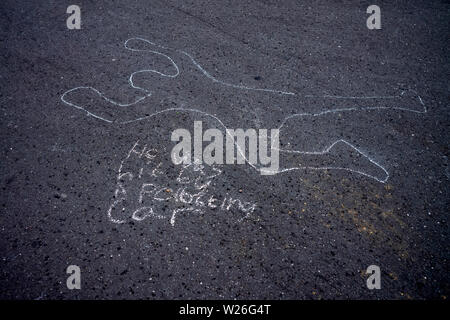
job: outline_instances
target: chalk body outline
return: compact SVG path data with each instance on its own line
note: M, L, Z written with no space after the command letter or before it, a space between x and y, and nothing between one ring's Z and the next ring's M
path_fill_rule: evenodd
M123 103L115 101L107 97L96 88L89 86L81 86L70 89L64 92L60 98L62 102L76 109L84 111L88 115L108 123L114 123L114 121L102 117L89 111L82 106L66 100L66 95L72 92L80 90L91 90L107 102L119 107L127 107L135 105L141 102L152 95L152 91L135 85L133 79L136 74L144 73L148 72L157 74L163 77L172 78L176 78L180 73L179 67L171 57L159 51L147 49L137 49L129 46L129 42L135 40L141 41L161 49L172 50L182 54L189 58L193 65L207 78L213 82L240 90L256 91L289 96L297 96L309 98L323 98L357 100L386 99L396 99L400 98L409 91L415 94L419 102L423 109L419 110L410 109L403 107L356 107L324 110L316 113L296 113L285 117L278 129L281 130L285 125L288 120L298 117L318 117L328 114L348 112L379 110L395 110L423 114L428 111L421 97L412 89L402 91L398 96L348 96L326 95L317 96L311 95L301 95L292 91L287 91L265 88L260 88L234 84L216 78L207 71L196 61L194 57L185 51L171 48L156 44L146 39L139 37L132 37L125 41L124 46L127 50L138 52L149 52L160 56L166 58L176 71L172 74L164 73L154 69L144 69L136 71L130 74L128 81L132 88L142 91L144 95L129 103ZM283 173L295 170L341 170L359 174L381 183L386 183L390 176L386 168L372 158L367 154L346 140L340 139L335 141L329 146L322 150L314 151L310 151L278 149L280 152L310 155L324 155L330 152L331 149L339 143L345 144L365 158L385 173L384 178L374 176L363 171L355 170L350 168L330 166L319 167L305 166L294 167L282 169L271 173L274 174ZM181 107L183 108L169 108L161 110L145 116L125 121L119 121L118 124L130 124L136 122L145 120L167 112L180 112L178 111L198 113L212 118L218 122L223 128L227 134L230 134L224 123L217 117L204 111L196 109ZM235 144L237 149L244 158L246 163L256 170L263 170L250 163L248 159L236 143Z

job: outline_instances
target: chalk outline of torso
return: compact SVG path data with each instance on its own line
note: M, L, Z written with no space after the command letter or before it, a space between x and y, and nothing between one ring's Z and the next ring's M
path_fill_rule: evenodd
M301 95L295 92L253 87L233 84L217 79L208 72L196 61L192 55L182 50L174 49L156 44L146 39L138 37L133 37L125 41L124 46L127 50L139 52L149 52L166 58L173 66L175 71L173 74L165 73L152 69L146 69L135 71L129 76L128 81L131 87L143 92L145 94L130 103L121 103L113 100L107 97L101 92L94 87L86 86L75 87L63 93L60 98L62 102L70 106L83 111L88 115L108 123L113 123L114 121L100 116L89 111L84 107L71 102L65 99L66 95L72 92L82 90L91 90L108 102L119 107L127 107L135 105L141 102L152 95L152 91L135 85L133 79L136 74L149 72L157 74L163 77L175 78L180 74L180 70L178 66L171 57L159 51L147 49L137 49L129 46L129 41L142 41L152 46L166 50L172 50L187 56L194 65L202 74L213 82L240 90L247 90L265 92L271 94L298 96L310 98L323 98L336 99L359 100L368 101L376 99L399 99L408 91L402 91L398 96L347 96L325 95L320 96L308 95ZM365 172L343 167L335 167L331 166L321 167L313 167L309 166L285 168L277 171L276 173L282 173L294 170L306 169L311 170L342 170L347 171L365 176L381 183L385 183L389 178L389 173L382 165L378 163L357 147L342 139L335 141L328 147L323 150L313 151L291 150L279 149L280 152L293 153L311 155L323 155L329 153L334 146L339 143L345 144L360 154L385 173L385 178L376 177ZM423 110L415 110L402 107L383 107L379 106L365 107L355 107L325 110L317 113L296 113L285 117L278 129L281 130L288 120L297 117L319 117L325 115L346 112L357 112L373 110L395 110L423 114L428 111L421 97L414 90L408 89L415 94ZM179 111L197 113L210 117L216 120L228 134L228 130L224 123L217 117L201 110L181 107L182 108L168 108L145 116L130 120L118 122L120 124L128 124L149 119L162 113ZM243 152L236 143L236 148L242 155L247 163L255 169L258 170L256 166L250 163Z

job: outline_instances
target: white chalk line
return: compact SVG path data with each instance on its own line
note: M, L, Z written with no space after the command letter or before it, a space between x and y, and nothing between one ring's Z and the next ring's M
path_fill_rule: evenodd
M315 151L311 152L294 150L290 150L280 149L279 151L288 153L292 153L314 155L324 155L330 152L330 151L335 145L339 143L343 143L347 145L364 157L374 165L382 170L385 174L385 178L383 179L374 176L359 170L341 167L332 167L328 166L320 167L307 167L309 166L302 167L298 167L283 169L279 171L279 173L286 172L294 170L308 169L309 170L341 170L359 174L375 180L381 183L386 183L389 178L389 173L382 165L378 163L365 153L350 143L341 139L336 141L328 147L321 151Z
M165 54L158 51L146 49L138 49L130 47L128 43L133 40L142 41L157 47L168 50L170 48L158 45L146 39L138 37L134 37L125 41L124 45L127 50L138 52L148 52L156 54L166 58L177 71L173 74L168 74L152 69L145 69L134 72L130 75L128 81L131 87L144 92L144 96L138 97L135 101L128 103L121 103L107 97L94 87L86 86L82 86L70 89L62 94L61 101L66 104L87 113L87 115L112 124L114 121L100 116L93 113L81 106L66 100L66 94L80 90L91 90L103 99L112 104L121 107L127 107L135 105L141 102L152 95L152 92L144 88L135 85L133 79L136 74L149 72L157 74L164 77L175 78L180 74L180 70L172 58ZM350 143L342 139L336 141L322 151L308 151L277 149L282 152L316 155L323 155L329 153L333 146L340 142L345 143L372 163L383 171L387 175L383 178L379 178L362 171L340 167L310 167L312 166L287 168L272 173L282 173L294 170L310 169L313 170L343 170L362 175L385 184L389 177L388 171L380 164L371 158L365 153ZM309 116L316 117L332 113L356 111L385 110L395 110L411 112L420 114L428 112L421 97L413 90L408 90L415 93L424 110L416 110L403 107L365 107L333 109L327 110L317 113L300 113L291 115L285 118L279 128L280 130L288 120L296 117ZM191 61L202 73L206 77L214 82L230 87L238 89L274 93L282 95L299 95L293 92L262 88L258 88L234 84L223 81L216 78L209 73L188 53L181 50L172 49L187 56ZM118 124L128 124L144 120L166 112L179 111L183 111L199 113L213 118L220 124L231 137L233 137L220 119L213 115L203 111L195 109L183 108L168 108L146 116L126 121L118 122ZM349 96L327 95L318 96L310 95L304 95L301 97L312 98L347 99L350 100L397 99L401 98L407 91L402 91L400 95L394 96ZM244 153L235 142L236 149L243 157L246 163L258 171L259 169L246 158Z
M227 86L232 87L238 89L250 90L255 91L260 91L273 93L277 93L283 95L297 95L293 92L288 92L277 90L272 89L258 88L241 85L232 84L227 82L222 81L216 78L206 71L191 55L184 51L179 51L191 59L192 63L208 78L214 82Z

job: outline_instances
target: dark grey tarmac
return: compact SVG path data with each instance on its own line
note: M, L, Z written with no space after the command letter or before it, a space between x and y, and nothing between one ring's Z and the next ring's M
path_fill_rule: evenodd
M0 299L444 299L450 294L449 285L449 95L449 63L450 5L444 1L156 1L0 1L0 103L1 111ZM282 168L298 166L345 167L353 170L297 170L263 177L249 165L220 165L221 174L210 182L204 202L213 196L219 207L184 206L174 193L183 188L176 180L181 169L170 162L170 133L177 128L192 129L193 121L203 121L205 127L216 128L219 123L207 114L216 116L229 128L278 128L290 114L354 107L379 107L361 112L338 112L315 117L299 117L286 122L280 135L281 146L289 150L324 150L335 141L345 140L368 157L341 143L326 156L280 153ZM129 108L112 105L90 90L68 93L67 99L86 110L78 109L60 100L65 91L81 86L94 87L113 100L127 104L143 94L129 86L128 79L132 72L152 68L167 74L175 70L162 55L126 50L124 41L137 36L166 47L157 50L172 58L181 71L177 79L146 72L135 76L134 81L153 95ZM153 200L153 213L132 218L142 183L153 183L163 188L164 201ZM123 160L136 142L138 147L153 150L147 159L132 152L121 168L134 175L122 177L129 201L108 211L117 199L117 177ZM327 96L397 96L404 92L405 96L395 110L382 99L368 99L367 103L323 98ZM81 30L68 30L66 8L73 3L81 6ZM382 30L368 30L366 8L371 4L380 5ZM381 268L381 290L368 290L365 271L372 264ZM66 268L72 264L81 268L81 290L68 290ZM228 210L220 207L224 198L256 205L249 215L235 201ZM188 53L214 78L241 88L224 85L208 77L179 49ZM264 88L297 92L296 96L250 90L241 87ZM138 178L140 168L154 168L161 162L154 181L150 172ZM206 113L179 110L151 115L168 108L196 109ZM138 41L132 45L144 49L156 49ZM172 212L182 209L171 224ZM146 115L143 121L126 122ZM110 122L89 115L85 110Z

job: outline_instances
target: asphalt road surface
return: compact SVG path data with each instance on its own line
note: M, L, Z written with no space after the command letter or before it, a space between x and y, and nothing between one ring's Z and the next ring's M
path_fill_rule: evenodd
M444 1L224 1L2 1L0 5L0 80L1 132L0 298L7 299L377 299L446 299L449 293L449 162L449 59L450 5ZM262 175L257 164L175 165L171 160L171 133L179 127L193 132L194 121L202 121L203 129L280 129L279 174ZM66 8L74 3L81 8L81 30L68 30ZM373 3L381 7L381 29L368 30L366 8ZM81 268L81 290L69 290L66 285L68 265ZM380 267L381 289L369 290L366 284L370 264Z

